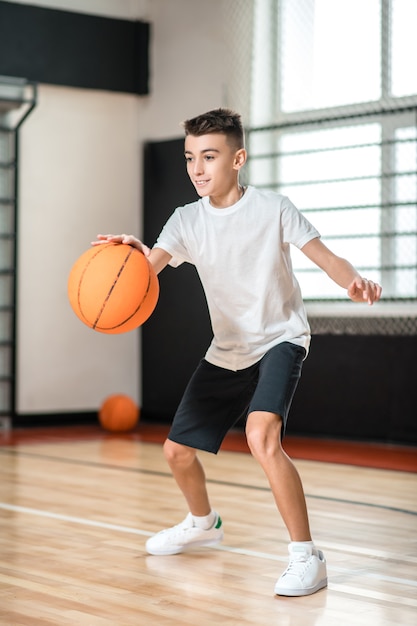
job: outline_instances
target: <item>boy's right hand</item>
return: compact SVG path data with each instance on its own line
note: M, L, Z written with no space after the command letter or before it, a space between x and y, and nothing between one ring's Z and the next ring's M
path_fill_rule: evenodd
M148 257L151 251L149 247L132 235L122 234L118 235L109 234L105 235L97 234L97 240L91 242L91 245L95 246L107 243L124 244L129 245L137 249L141 252Z

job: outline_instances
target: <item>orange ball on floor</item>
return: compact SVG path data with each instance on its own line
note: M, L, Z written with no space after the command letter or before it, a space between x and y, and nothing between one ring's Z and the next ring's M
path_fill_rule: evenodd
M135 428L139 420L140 413L139 408L133 400L129 396L122 394L114 394L105 399L99 410L98 416L101 426L106 430L112 432L126 432Z
M131 331L144 323L155 309L159 295L159 284L157 276L152 266L144 255L130 245L109 243L93 247L80 256L71 269L68 281L68 296L72 308L81 321L96 331L109 334L116 334Z

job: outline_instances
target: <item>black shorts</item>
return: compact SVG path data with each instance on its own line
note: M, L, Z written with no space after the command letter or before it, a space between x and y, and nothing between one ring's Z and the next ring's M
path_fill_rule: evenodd
M203 359L192 376L175 415L168 438L174 442L205 451L217 453L226 434L237 421L253 411L263 411L275 413L283 419L282 433L284 433L291 402L301 374L302 365L306 352L304 348L293 343L285 342L277 345L268 351L260 361L245 369L234 371L215 366Z

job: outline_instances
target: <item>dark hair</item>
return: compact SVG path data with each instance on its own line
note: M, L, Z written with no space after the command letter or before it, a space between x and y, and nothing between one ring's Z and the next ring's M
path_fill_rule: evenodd
M244 147L244 132L241 120L241 115L232 110L224 108L219 108L197 116L197 117L184 121L182 125L186 135L199 136L212 133L220 133L225 134L227 139L236 149L240 149Z

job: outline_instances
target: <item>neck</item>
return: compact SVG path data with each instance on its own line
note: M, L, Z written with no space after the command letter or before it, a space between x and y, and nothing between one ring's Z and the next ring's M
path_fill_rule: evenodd
M233 188L229 193L221 197L210 196L209 199L210 204L215 208L221 209L230 207L237 203L243 196L247 188L239 184L238 183L237 187Z

